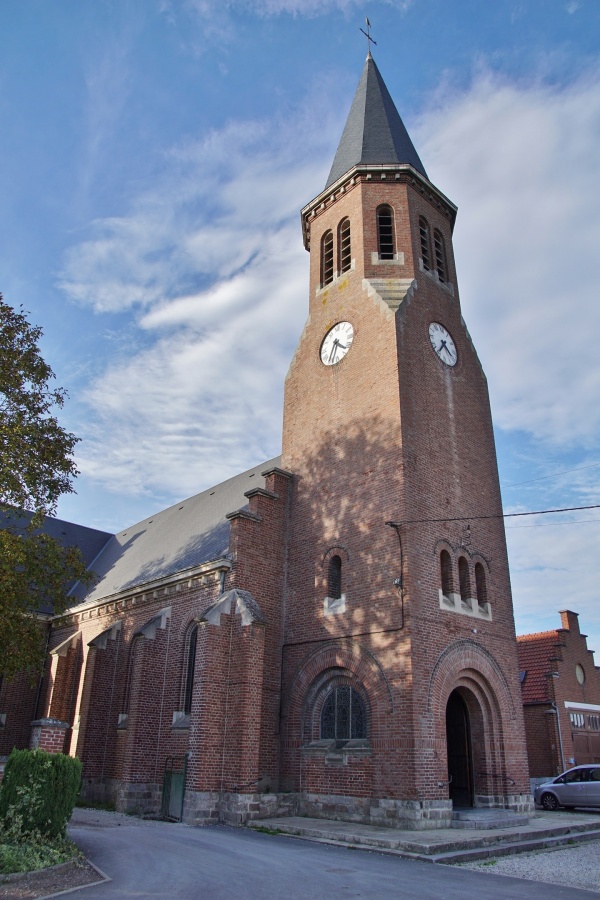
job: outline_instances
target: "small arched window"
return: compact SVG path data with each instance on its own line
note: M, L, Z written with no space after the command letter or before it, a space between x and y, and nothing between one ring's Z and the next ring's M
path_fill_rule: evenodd
M461 601L467 602L471 597L471 590L469 568L468 562L465 557L461 556L458 561L459 580Z
M342 561L340 556L336 554L330 558L328 568L328 597L332 599L339 599L342 595Z
M323 236L321 242L321 286L325 286L333 281L334 274L333 241L333 234L331 230L327 230Z
M349 218L345 218L338 224L338 273L341 274L351 269L351 245L350 222Z
M190 630L188 634L185 659L185 677L183 697L183 710L184 714L189 715L191 711L194 681L197 642L198 626L194 625Z
M439 230L434 230L434 245L436 269L440 283L446 283L447 279L447 271L445 247L444 240Z
M445 597L449 597L453 591L452 568L452 562L450 554L447 550L443 549L440 555L441 584L442 588L442 592Z
M485 570L481 562L477 562L474 569L475 575L475 583L478 606L483 607L487 604L487 588Z
M427 271L431 270L431 257L430 234L429 226L425 218L421 217L419 219L419 228L421 255L423 269Z
M379 259L393 260L395 251L394 244L393 221L393 209L388 205L378 206L376 215L377 219L378 249Z
M331 689L322 707L320 721L320 739L332 739L340 741L367 738L367 720L365 704L363 699L357 691L348 684L340 684Z

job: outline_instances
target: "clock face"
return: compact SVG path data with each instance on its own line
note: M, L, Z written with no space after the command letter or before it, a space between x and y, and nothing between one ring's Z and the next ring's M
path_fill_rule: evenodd
M437 322L432 322L429 327L429 337L433 350L443 363L451 367L455 365L458 357L456 347L451 336L445 327Z
M347 322L339 322L330 329L325 336L321 345L320 354L321 361L325 365L332 366L339 362L347 353L352 343L354 335L354 329L351 323Z

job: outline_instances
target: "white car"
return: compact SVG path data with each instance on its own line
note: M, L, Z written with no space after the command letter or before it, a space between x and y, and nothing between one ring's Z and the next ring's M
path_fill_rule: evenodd
M584 807L600 807L600 764L577 766L564 772L553 780L538 786L534 791L535 802L545 810L554 811L560 806L565 808Z

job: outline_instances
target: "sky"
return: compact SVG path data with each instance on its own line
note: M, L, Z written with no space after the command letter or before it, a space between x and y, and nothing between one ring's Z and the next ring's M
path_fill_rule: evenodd
M43 327L42 352L69 395L60 423L79 436L77 493L60 499L59 517L113 532L280 453L283 381L308 311L308 254L303 250L299 210L323 189L366 56L365 15L371 20L375 59L432 182L459 207L454 242L463 314L489 380L505 513L600 505L600 1L591 0L379 0L366 5L347 0L3 0L0 7L0 288L7 303L28 309L30 321ZM558 609L574 609L600 665L600 509L505 519L518 634L559 627Z

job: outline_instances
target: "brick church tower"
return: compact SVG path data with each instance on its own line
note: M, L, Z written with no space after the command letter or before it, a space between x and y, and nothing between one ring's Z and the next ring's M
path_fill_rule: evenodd
M486 379L461 314L452 244L456 207L430 182L375 63L369 53L325 189L301 211L305 246L311 254L309 316L286 380L282 467L294 474L284 618L282 729L282 786L303 792L305 813L362 816L365 821L426 827L446 821L453 805L531 808L511 595L497 467Z

